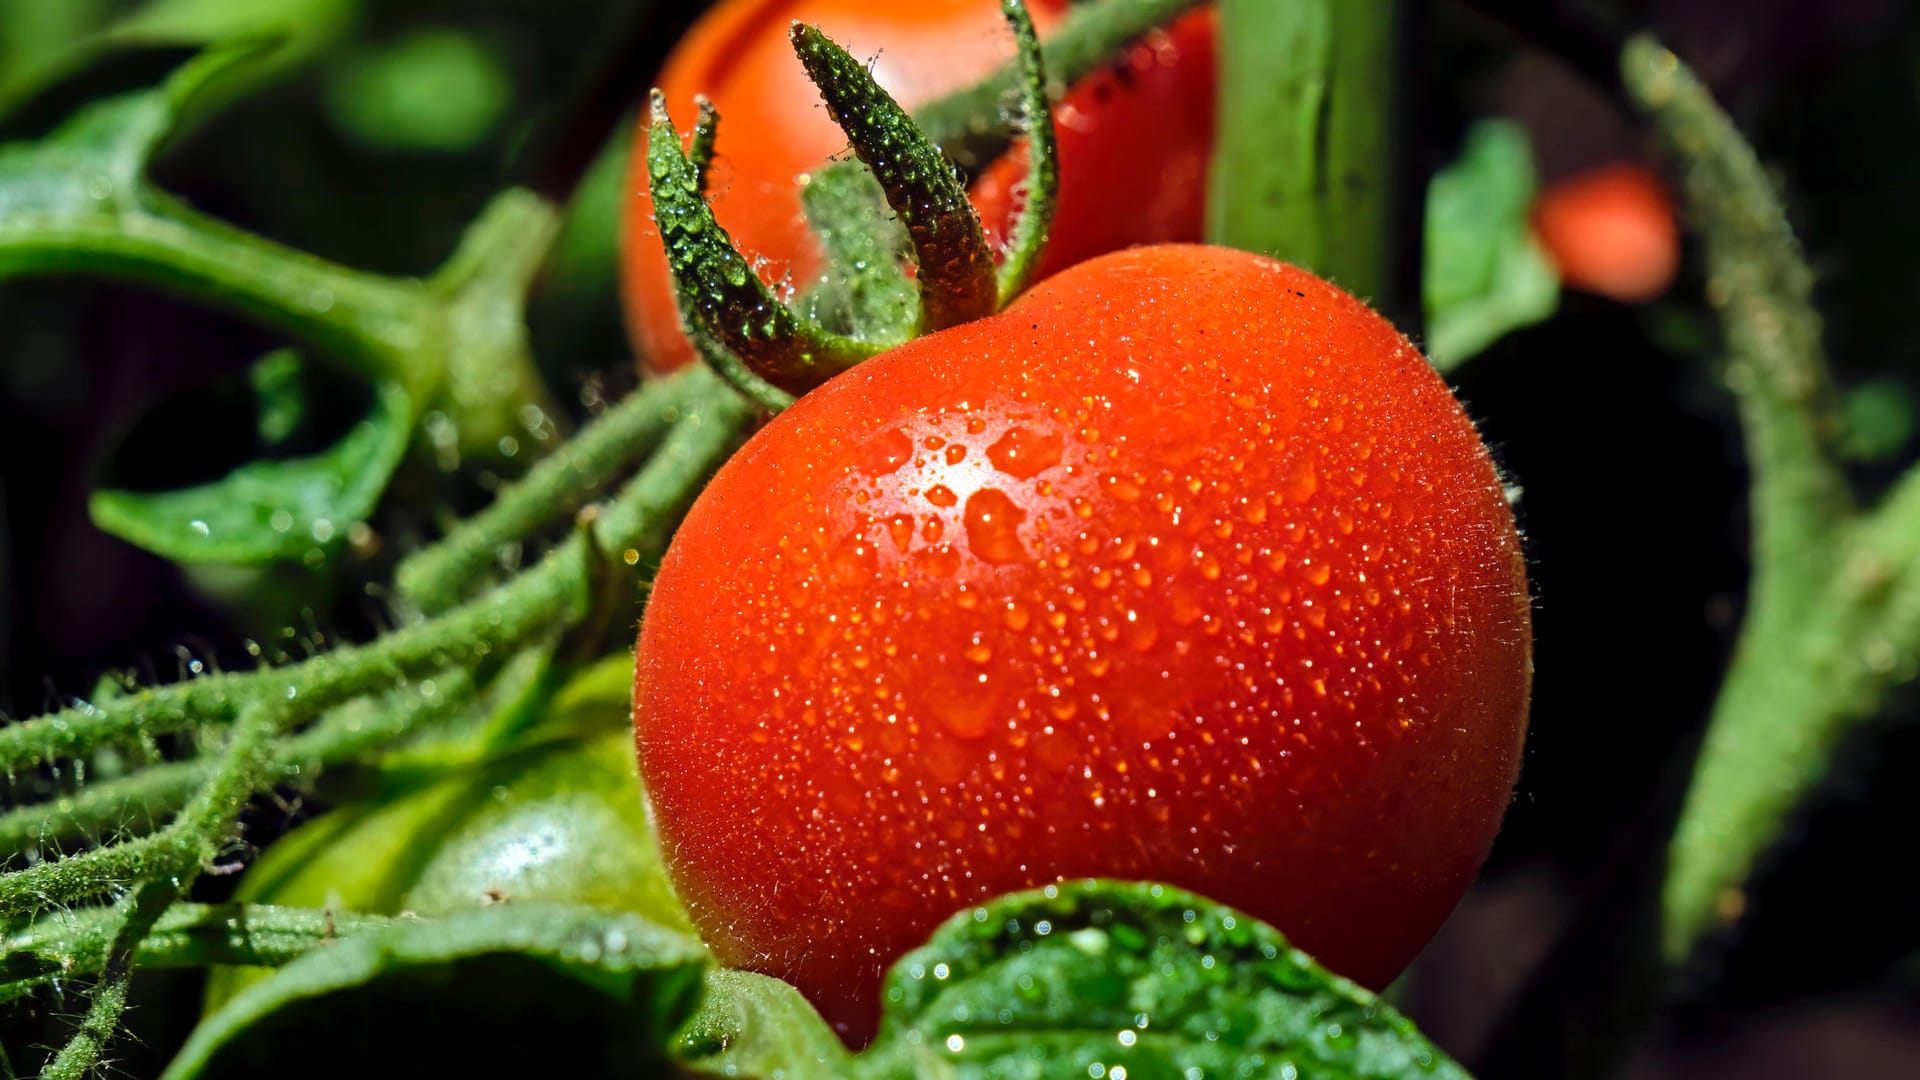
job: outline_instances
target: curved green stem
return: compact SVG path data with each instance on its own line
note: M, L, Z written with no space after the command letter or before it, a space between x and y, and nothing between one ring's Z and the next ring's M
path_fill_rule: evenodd
M1741 892L1760 855L1830 767L1839 742L1858 720L1873 714L1920 634L1891 629L1917 567L1874 540L1873 521L1856 527L1851 491L1833 453L1837 435L1809 270L1761 162L1702 84L1672 53L1644 35L1629 41L1622 55L1622 78L1630 98L1648 114L1681 166L1686 207L1705 239L1709 298L1720 313L1727 349L1720 376L1737 403L1752 469L1754 573L1747 619L1710 722L1671 845L1663 894L1664 950L1670 961L1681 962L1713 927L1736 918L1744 906Z
M1021 89L1022 119L1027 131L1027 199L1013 225L1008 250L998 277L998 304L1004 306L1031 284L1046 243L1057 202L1059 183L1058 145L1047 97L1047 77L1035 27L1023 0L1003 0L1002 9L1014 29L1022 67Z
M830 115L845 132L857 156L873 173L905 229L919 268L917 282L921 302L920 331L935 331L991 315L998 301L993 254L959 175L940 150L876 81L865 65L813 27L796 22L790 35L796 54L825 101Z

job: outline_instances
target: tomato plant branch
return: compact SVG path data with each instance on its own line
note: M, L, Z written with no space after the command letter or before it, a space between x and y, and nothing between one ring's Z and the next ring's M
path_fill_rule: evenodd
M1637 36L1623 50L1621 75L1629 97L1649 116L1680 164L1687 207L1705 238L1709 300L1720 313L1726 352L1720 375L1739 408L1753 474L1754 573L1746 623L1712 716L1671 845L1663 897L1663 946L1669 961L1682 962L1713 927L1736 917L1744 906L1740 892L1760 855L1829 768L1840 739L1860 720L1874 713L1902 665L1920 646L1920 633L1889 634L1889 620L1899 623L1900 574L1912 580L1911 562L1894 563L1861 542L1852 496L1834 449L1839 434L1811 291L1812 277L1777 195L1756 156L1702 84L1674 55L1647 36Z
M87 784L70 795L17 807L0 815L0 851L18 851L76 840L108 836L121 840L157 825L165 816L185 805L216 767L208 757L151 764L120 778ZM475 688L470 674L463 669L451 669L434 676L430 693L425 686L396 691L379 699L357 699L324 716L307 731L276 742L262 780L269 786L309 776L322 767L356 759L437 724L469 700Z
M108 742L169 733L214 722L253 700L278 699L293 702L296 719L313 716L349 699L450 667L470 665L496 651L509 650L582 617L587 609L588 558L596 556L578 534L548 553L539 564L485 595L430 620L395 630L372 644L342 647L296 664L244 674L215 675L69 709L0 727L0 769L21 768L81 753ZM594 533L601 552L620 554L651 542L657 524L625 508L664 505L689 496L699 478L644 471L613 498ZM751 406L717 383L705 380L704 390L683 404L680 423L700 432L700 449L716 465L748 420Z
M219 964L278 966L332 940L391 925L390 917L302 908L233 903L217 905L182 903L170 906L139 943L134 960L146 968L196 968ZM5 959L0 969L0 1002L17 988L52 978L86 977L103 971L122 916L118 908L88 907L48 914L2 941Z
M53 905L74 903L100 896L132 881L191 877L216 854L228 826L236 818L245 800L261 786L260 778L269 760L270 742L284 726L290 711L283 702L260 702L245 709L234 726L219 762L193 799L174 821L158 833L0 875L0 919L16 917Z
M489 506L456 526L442 540L407 557L396 570L395 579L400 594L430 614L445 609L458 600L462 591L498 561L500 548L523 539L577 510L656 447L680 417L684 404L716 392L710 373L698 371L645 384L588 425L556 451L537 462L524 477L502 489Z
M1023 0L1003 0L1003 10L1014 30L1021 63L1021 121L1027 133L1027 199L1012 226L1010 241L998 277L998 304L1003 307L1032 283L1052 222L1057 203L1059 183L1058 147L1047 95L1047 77L1035 27Z
M959 175L935 143L918 128L904 109L876 82L866 66L813 27L795 23L790 35L795 51L825 101L831 118L844 130L857 156L873 173L905 229L919 269L916 280L921 303L919 331L935 331L983 317L995 309L997 298L993 254Z

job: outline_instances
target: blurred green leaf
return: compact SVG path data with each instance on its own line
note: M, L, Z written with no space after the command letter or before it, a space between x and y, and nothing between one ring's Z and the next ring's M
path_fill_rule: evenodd
M512 96L511 80L502 63L488 48L468 34L449 28L421 30L398 40L361 47L328 75L325 98L330 117L345 134L367 145L385 148L456 152L472 148L494 128Z
M249 37L271 42L245 74L250 83L289 70L337 40L357 14L361 0L151 0L114 19L115 6L85 0L0 0L0 39L8 46L0 61L0 116L54 83L78 73L115 50L147 48L197 48Z
M1407 1020L1359 986L1326 971L1258 920L1169 886L1093 881L1071 883L1007 897L950 918L928 943L895 964L887 980L880 1038L862 1061L870 1075L976 1077L1102 1076L1229 1075L1371 1078L1466 1077Z
M145 493L114 489L96 491L89 504L96 526L142 548L184 563L247 563L299 558L310 550L328 548L371 512L407 449L414 409L405 391L392 384L379 388L374 409L328 450L308 458L253 460L210 484L165 492Z
M669 1035L693 1013L708 955L696 939L631 915L579 908L510 904L348 937L308 953L240 993L199 1027L164 1074L170 1080L232 1076L336 1076L362 1074L459 1076L646 1075L662 1062Z
M1436 366L1446 371L1477 354L1511 331L1547 319L1558 306L1558 276L1532 234L1528 218L1538 184L1525 131L1507 120L1482 121L1471 130L1461 157L1434 177L1427 197L1423 281L1428 353Z

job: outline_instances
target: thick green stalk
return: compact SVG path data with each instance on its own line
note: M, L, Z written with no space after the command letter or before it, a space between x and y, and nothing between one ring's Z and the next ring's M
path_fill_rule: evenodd
M1387 292L1395 285L1395 264L1401 257L1393 204L1398 176L1393 142L1394 98L1401 75L1395 55L1409 0L1220 0L1222 16L1218 144L1210 174L1208 240L1300 264L1391 311L1403 306Z

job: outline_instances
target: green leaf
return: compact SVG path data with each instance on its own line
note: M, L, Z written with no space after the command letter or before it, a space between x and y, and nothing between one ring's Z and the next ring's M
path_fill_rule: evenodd
M662 1062L669 1035L693 1014L708 956L697 940L634 916L567 907L505 905L349 937L310 952L240 993L196 1030L165 1073L166 1080L235 1076L444 1075L643 1075Z
M887 978L881 1035L864 1063L880 1075L974 1077L1113 1076L1250 1075L1352 1078L1356 1080L1467 1076L1405 1019L1366 990L1319 967L1270 927L1238 912L1169 886L1088 881L1017 894L955 916L937 931L928 945L901 958Z
M95 492L89 505L92 518L101 529L145 549L184 563L247 563L300 558L311 550L328 548L373 509L404 454L413 420L413 407L405 391L391 384L378 389L373 411L326 451L310 457L251 461L212 483L168 492L146 493L112 489Z
M1461 158L1436 175L1428 191L1425 230L1424 300L1428 321L1427 348L1434 365L1445 371L1474 356L1511 331L1550 318L1558 304L1559 285L1557 273L1531 232L1529 216L1537 184L1526 133L1511 121L1481 121L1470 132Z
M804 1077L842 1077L854 1075L856 1063L843 1044L798 990L784 981L744 971L714 970L706 975L706 993L698 1011L678 1036L685 1065L698 1072L721 1076L784 1077L793 1080Z

